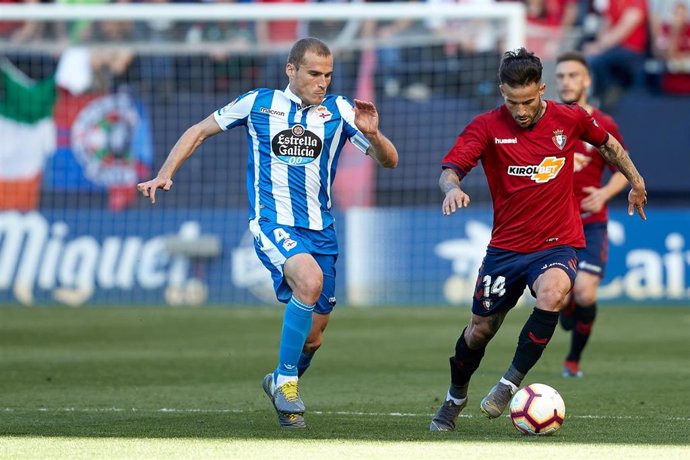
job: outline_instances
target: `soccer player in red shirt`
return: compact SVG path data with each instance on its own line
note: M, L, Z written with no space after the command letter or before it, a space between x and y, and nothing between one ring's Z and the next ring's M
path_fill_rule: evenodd
M481 159L493 200L494 218L492 236L477 279L470 322L457 340L454 356L450 357L451 383L445 400L431 421L430 431L454 430L458 414L466 406L469 380L480 364L486 346L498 330L507 313L516 303L527 285L536 299L535 308L522 329L511 365L505 374L480 403L480 409L489 419L500 416L527 373L537 362L555 330L560 311L575 280L577 265L576 249L583 248L585 243L578 203L573 192L574 151L581 140L597 147L600 154L623 173L632 186L629 196L629 215L635 210L645 219L646 191L644 181L619 142L596 123L586 111L577 105L560 104L543 99L545 85L542 81L542 65L539 58L524 48L504 53L499 69L500 90L505 102L500 107L476 117L467 125L443 160L439 184L445 195L441 212L449 215L469 205L471 199L460 187L461 180Z
M586 243L586 248L578 250L578 271L572 292L566 305L561 312L561 325L567 330L572 330L571 346L564 364L563 377L582 377L579 365L581 355L589 338L596 314L596 292L604 273L608 255L608 242L607 227L608 221L607 202L623 190L628 183L624 175L606 163L593 146L580 141L575 150L574 173L574 190L583 224ZM557 57L556 76L557 91L561 101L569 104L576 103L592 116L597 123L624 145L623 139L614 120L608 115L587 103L587 95L591 80L588 63L584 55L578 52L566 52ZM602 186L603 173L608 165L612 174L606 185Z
M602 105L613 106L617 101L622 86L627 86L638 90L644 87L644 67L649 37L648 32L649 13L648 8L648 0L610 0L601 3L603 22L599 29L596 41L585 44L584 51L588 56L594 79L594 87L596 95L600 98Z

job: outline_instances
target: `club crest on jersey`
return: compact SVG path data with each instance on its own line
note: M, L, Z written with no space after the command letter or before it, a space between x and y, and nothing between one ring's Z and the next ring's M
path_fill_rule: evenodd
M331 118L332 114L326 107L322 106L318 106L316 109L317 116L323 120L326 121L326 120Z
M566 143L567 139L567 137L563 134L563 130L559 129L553 131L554 135L552 138L552 140L557 147L561 150L563 149Z
M308 130L302 124L295 124L292 128L281 131L273 137L271 144L273 154L281 161L290 165L300 166L308 164L314 161L321 153L323 145L323 141L314 133Z
M520 166L512 165L508 165L508 174L512 176L519 176L528 177L537 183L545 183L556 177L565 163L565 158L561 158L550 156L543 159L539 165Z

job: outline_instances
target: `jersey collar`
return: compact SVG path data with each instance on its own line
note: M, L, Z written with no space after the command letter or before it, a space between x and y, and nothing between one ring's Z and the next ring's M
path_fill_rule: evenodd
M288 98L289 99L297 104L301 107L302 107L302 102L301 98L294 94L290 89L289 84L284 91L284 93Z
M308 107L314 107L321 104L319 104L303 105L301 98L296 95L290 90L289 85L288 85L284 91L284 93L288 99L289 99L294 102L298 105L298 109L304 109Z

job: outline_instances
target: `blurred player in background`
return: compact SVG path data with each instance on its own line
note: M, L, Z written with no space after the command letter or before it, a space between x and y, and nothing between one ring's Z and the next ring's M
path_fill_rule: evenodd
M247 92L187 130L175 144L156 178L138 185L138 189L154 203L157 189L170 190L172 177L186 159L209 137L237 126L245 126L249 137L249 148L247 184L250 208L249 227L255 238L255 249L260 260L271 271L278 300L287 304L284 315L277 369L265 376L262 386L275 407L281 425L290 428L305 428L303 403L298 390L298 378L308 367L314 354L319 347L335 303L335 266L338 250L331 207L331 189L340 153L347 139L385 168L394 168L399 160L396 148L378 129L378 112L372 103L355 99L353 104L344 97L326 94L333 74L333 57L326 44L314 37L296 41L289 54L285 70L290 83L283 91L262 88Z
M607 202L625 188L628 183L624 175L606 162L591 145L581 142L576 147L574 157L574 189L583 225L586 243L586 248L578 250L578 271L573 289L565 306L561 312L560 317L563 328L572 332L570 351L564 361L563 377L582 377L579 365L581 354L589 338L596 314L597 289L603 276L608 256L608 237L607 233L608 215ZM613 118L587 103L588 91L591 85L591 78L587 61L584 55L578 52L566 52L557 57L556 78L557 89L560 100L566 103L576 103L591 115L597 123L624 146L624 141ZM607 166L613 173L606 184L602 186L603 172Z
M499 70L500 90L505 103L498 108L477 116L468 124L442 162L443 171L438 183L445 194L441 212L449 215L469 205L471 199L460 187L461 180L481 159L492 197L494 214L492 237L478 275L473 301L471 320L456 342L454 356L450 357L451 381L445 400L432 419L430 431L454 431L458 414L466 406L470 378L479 366L487 345L499 329L506 315L528 286L536 299L535 307L519 335L517 348L507 372L480 403L480 409L489 419L500 416L530 369L537 363L556 328L560 311L575 280L577 265L576 249L584 247L585 243L578 203L573 192L574 153L581 140L598 147L599 153L625 175L633 186L629 196L629 215L635 210L645 219L646 191L644 181L619 142L596 123L588 113L577 105L564 105L543 99L545 85L542 81L542 64L538 57L524 48L504 53Z

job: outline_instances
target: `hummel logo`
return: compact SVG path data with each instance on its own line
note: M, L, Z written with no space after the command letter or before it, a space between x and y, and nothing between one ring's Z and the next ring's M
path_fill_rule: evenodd
M295 366L290 364L284 364L284 367L289 370L291 370L295 368Z
M517 144L518 142L516 137L514 138L495 138L495 144Z

